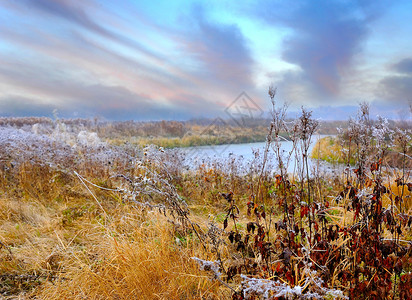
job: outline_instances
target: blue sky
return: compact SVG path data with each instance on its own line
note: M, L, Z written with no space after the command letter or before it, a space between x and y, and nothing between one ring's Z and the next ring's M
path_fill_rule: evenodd
M111 120L134 119L139 120L182 119L223 116L225 108L244 90L265 112L269 107L267 88L271 83L278 88L278 99L290 103L290 110L295 111L302 105L313 110L316 116L326 119L346 119L360 101L371 102L372 114L380 114L392 118L405 118L412 95L412 1L168 1L140 1L0 0L0 116L50 116L55 108L61 117L100 117Z

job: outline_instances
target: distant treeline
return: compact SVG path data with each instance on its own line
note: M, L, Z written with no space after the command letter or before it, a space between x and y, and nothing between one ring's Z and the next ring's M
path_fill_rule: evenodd
M87 130L92 130L104 134L108 134L112 137L117 134L123 136L163 136L182 137L194 127L198 126L206 128L216 122L215 119L207 118L197 119L193 119L185 121L136 121L132 120L122 121L107 121L96 118L92 119L77 118L73 119L55 119L44 117L0 117L0 126L10 126L19 128L36 124L45 125L52 125L58 122L59 123L75 127L82 127ZM219 125L222 126L254 128L258 128L262 127L267 128L270 123L270 119L258 118L246 118L237 123L233 119L220 120ZM348 121L322 121L319 131L320 134L337 134L337 128L346 125Z
M64 125L67 130L74 132L83 130L87 131L96 132L100 138L109 142L117 144L122 144L127 142L135 144L144 145L152 143L160 146L169 147L182 147L213 144L234 143L261 142L265 141L270 121L269 119L242 119L237 122L231 119L194 119L186 121L106 121L98 118L88 119L55 119L43 117L21 117L17 118L9 117L2 117L0 120L0 126L9 126L30 130L33 125L36 125L36 130L45 133L49 133L57 124ZM338 128L347 127L347 121L322 121L316 134L335 135L338 133ZM291 118L288 122L294 122Z

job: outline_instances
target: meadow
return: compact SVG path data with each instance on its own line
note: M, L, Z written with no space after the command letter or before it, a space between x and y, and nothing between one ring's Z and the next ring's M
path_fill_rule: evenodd
M266 149L247 164L240 164L235 156L220 161L208 160L188 169L183 151L151 145L124 142L113 134L109 140L92 120L89 125L72 124L58 120L13 120L0 126L0 294L6 299L316 299L412 299L411 199L412 183L410 179L411 137L410 129L382 119L370 120L368 105L361 105L359 112L334 139L323 140L311 155L345 165L341 172L326 172L316 167L309 168L309 146L320 125L305 109L296 120L286 120L286 107L275 102L275 90L270 90L272 105L272 119L261 129L266 141ZM284 153L280 146L283 137L293 142L292 151ZM292 156L296 165L293 173L286 173Z

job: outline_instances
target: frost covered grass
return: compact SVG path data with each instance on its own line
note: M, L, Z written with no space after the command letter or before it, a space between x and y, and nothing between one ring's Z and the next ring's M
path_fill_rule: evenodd
M270 89L273 119L266 134L267 145L264 153L256 151L253 161L245 162L235 155L220 161L203 160L189 167L183 152L151 146L145 148L110 145L101 140L98 134L60 122L0 127L0 293L4 298L67 299L89 298L94 299L277 299L408 299L412 297L411 232L412 218L410 210L412 184L409 177L409 139L411 135L406 128L393 130L384 121L370 122L367 107L362 106L359 114L342 134L350 137L345 162L350 165L340 173L321 174L316 168L309 170L308 151L312 136L319 125L305 109L296 121L286 120L286 106L279 106L275 99L276 89ZM290 154L280 150L281 132L286 133L293 146ZM386 161L389 151L396 148L401 164L395 169ZM290 161L296 161L293 174L287 172Z

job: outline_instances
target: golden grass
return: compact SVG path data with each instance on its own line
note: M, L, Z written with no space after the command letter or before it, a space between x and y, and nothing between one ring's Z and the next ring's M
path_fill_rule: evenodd
M98 232L88 232L88 235L93 235L99 236L99 240L91 248L95 251L75 255L68 261L70 268L61 276L65 278L53 284L49 283L37 291L37 295L43 299L77 299L85 296L90 299L131 299L135 298L146 299L218 299L223 295L218 285L209 281L206 276L199 271L198 267L191 257L204 255L201 245L193 245L189 237L186 245L176 241L171 225L167 224L164 218L154 213L147 221L143 222L137 218L130 217L124 220L119 220L115 227L110 229L96 228Z
M320 159L332 163L345 163L347 160L347 154L342 151L342 148L334 137L325 137L318 140L315 145L313 149L311 154L311 158Z
M39 299L129 299L219 299L231 297L229 292L221 288L218 283L210 281L205 273L200 271L196 262L190 258L194 256L214 258L210 257L192 234L179 232L164 216L157 213L145 211L126 203L121 202L118 193L91 189L107 214L106 216L97 203L77 178L73 175L63 180L59 172L51 172L34 168L32 170L27 166L19 174L17 182L9 182L9 187L14 187L15 191L4 194L0 199L0 276L0 294L4 296L33 297ZM207 221L202 214L195 218L199 223Z
M382 200L383 207L387 207L393 204L393 205L407 213L411 213L410 212L412 208L412 193L409 191L407 186L399 186L398 187L396 183L390 183L392 184L387 184L386 186L390 191L390 193L386 194L383 195ZM402 200L405 202L401 203L395 200L397 196L402 196Z

